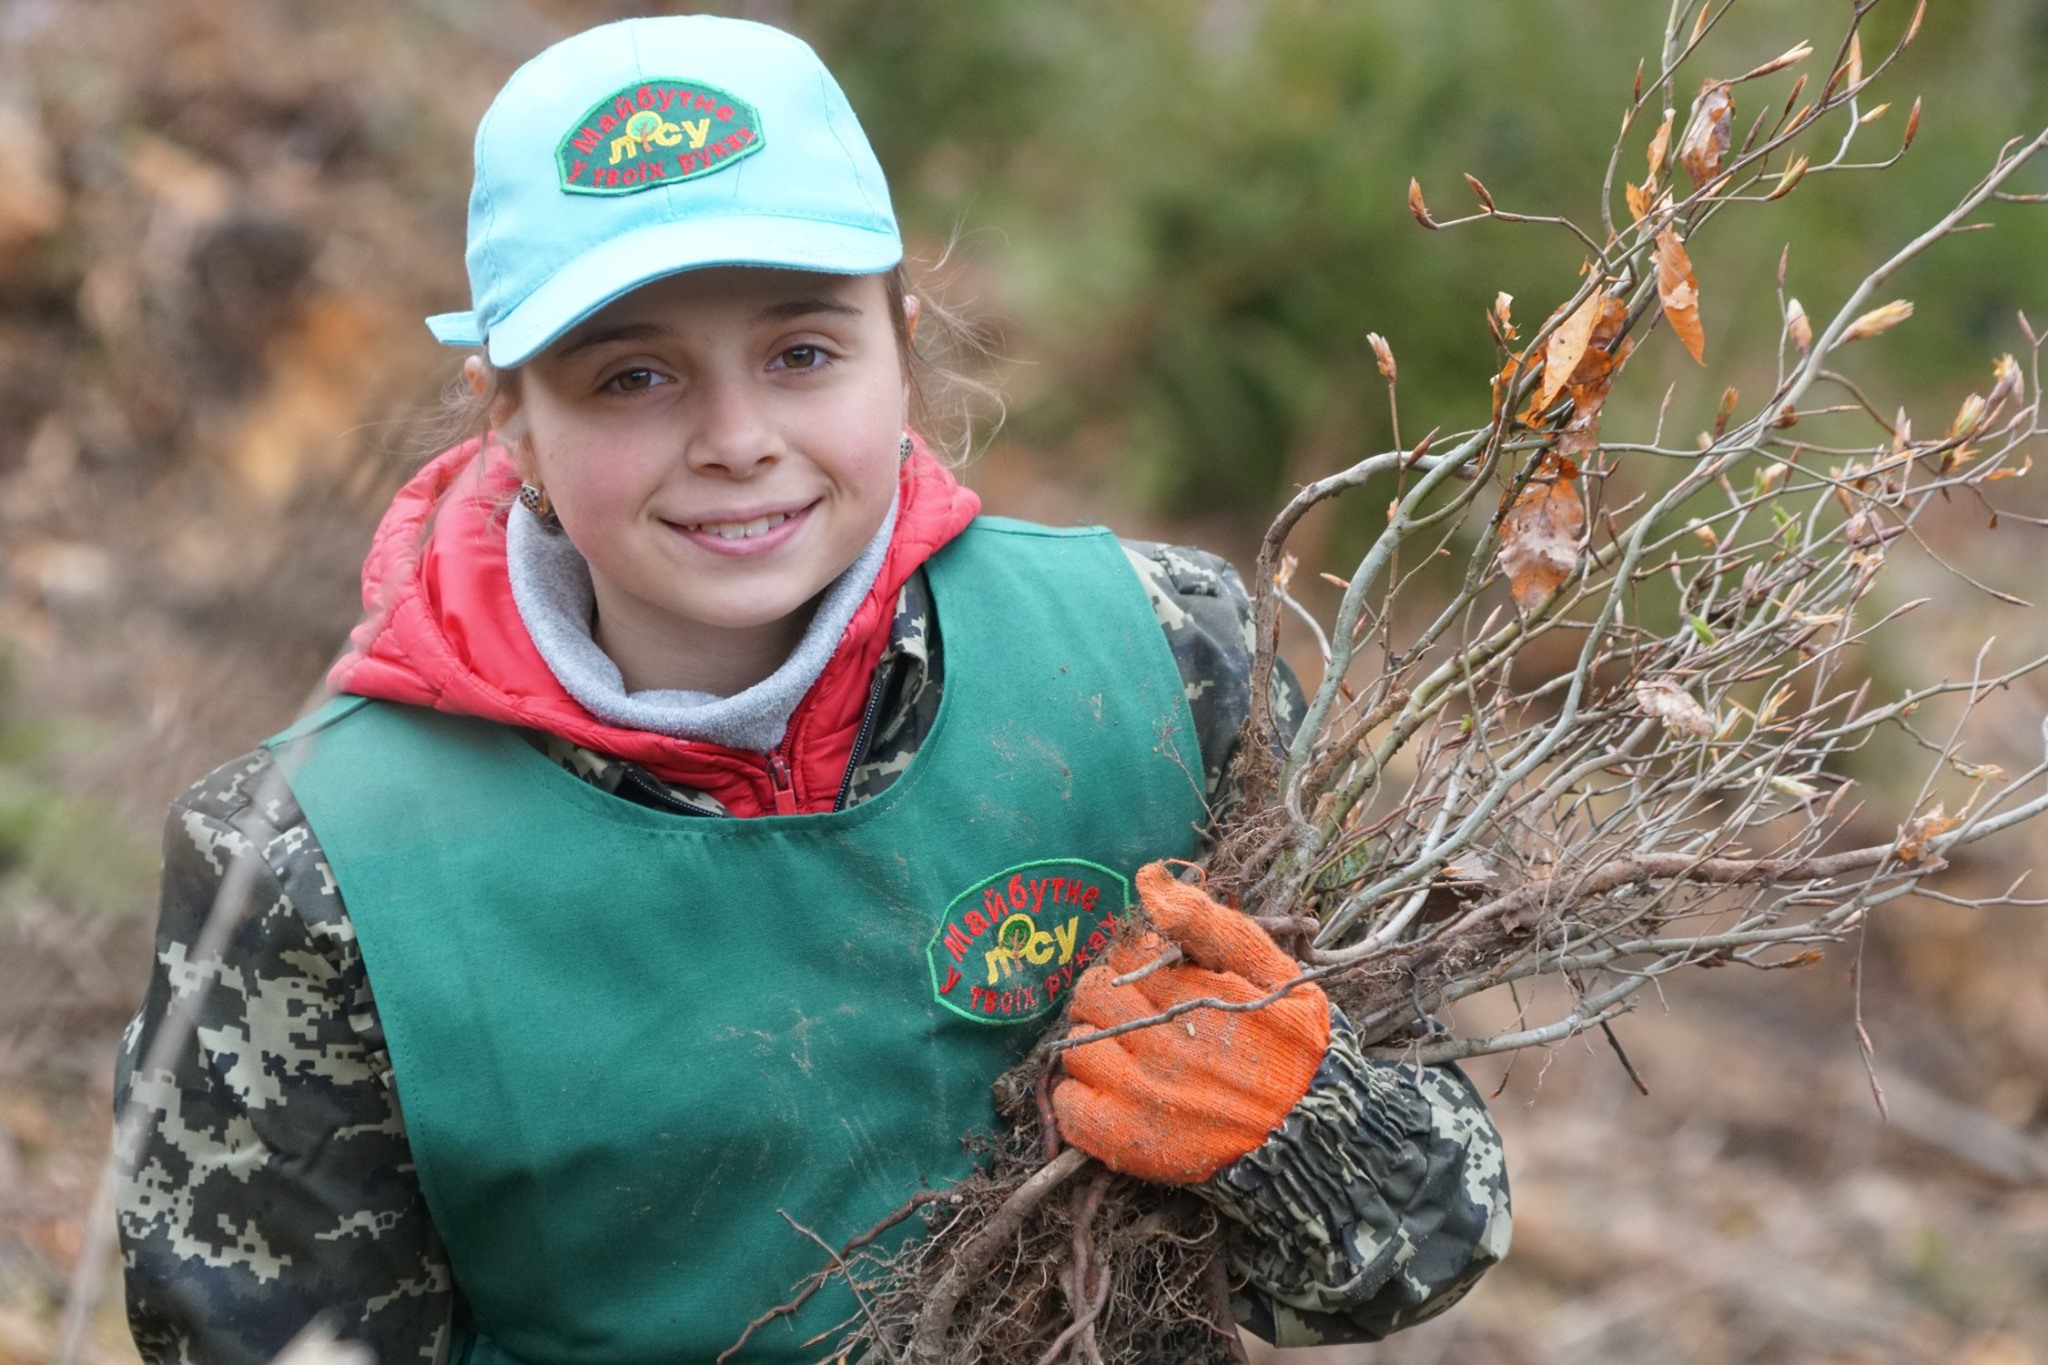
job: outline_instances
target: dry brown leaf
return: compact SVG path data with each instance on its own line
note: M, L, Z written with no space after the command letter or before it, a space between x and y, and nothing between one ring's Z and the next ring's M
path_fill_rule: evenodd
M1575 478L1583 465L1590 462L1598 447L1598 411L1596 407L1574 413L1573 418L1559 434L1551 450L1564 477Z
M1932 851L1930 846L1935 839L1961 824L1959 818L1947 816L1942 806L1937 805L1930 811L1912 821L1902 833L1896 851L1899 860L1913 865L1924 860Z
M1509 355L1491 382L1494 412L1496 419L1512 394L1513 385L1524 366L1525 358L1520 355Z
M1812 331L1810 322L1798 298L1792 298L1787 301L1785 316L1785 326L1788 334L1802 354L1809 353L1812 343Z
M1698 310L1698 283L1686 252L1675 231L1668 228L1657 234L1657 279L1660 301L1674 331L1695 361L1703 365L1705 337Z
M1629 318L1629 308L1623 299L1609 295L1601 295L1601 311L1591 335L1590 348L1602 351L1603 365L1609 360L1618 364L1626 351L1616 349ZM1576 383L1587 379L1584 361L1574 379Z
M1889 330L1912 316L1915 307L1910 300L1894 300L1856 318L1841 335L1841 342L1846 343L1873 337Z
M1597 291L1588 296L1552 334L1546 345L1543 375L1532 405L1534 412L1539 414L1547 409L1575 372L1591 341L1595 325L1602 315L1605 296Z
M1678 146L1678 157L1697 187L1718 175L1731 141L1734 103L1728 82L1708 82L1695 100L1688 123Z
M1576 484L1559 467L1530 482L1502 520L1499 562L1507 575L1517 608L1526 613L1536 610L1576 574L1580 561L1586 512Z
M1495 889L1499 877L1489 861L1479 855L1467 852L1447 863L1430 884L1418 918L1426 922L1441 922L1454 916L1464 907Z
M1441 880L1473 887L1486 887L1494 885L1499 877L1492 863L1481 854L1468 850L1445 864L1439 875Z
M1641 222L1652 208L1649 192L1631 183L1626 183L1625 188L1625 197L1633 222Z
M1601 294L1584 348L1578 354L1579 358L1558 389L1539 407L1533 402L1519 417L1526 426L1541 426L1543 410L1560 395L1571 399L1572 407L1570 418L1553 450L1566 457L1572 478L1577 474L1570 458L1588 458L1597 443L1597 420L1618 369L1633 349L1622 335L1629 319L1628 306L1620 299Z
M1512 294L1505 291L1498 291L1489 318L1491 326L1497 340L1504 342L1516 339L1518 334L1511 317Z
M1667 164L1670 140L1673 128L1673 116L1667 115L1654 135L1647 152L1648 174L1648 183L1654 184L1663 172Z
M1643 713L1662 722L1668 731L1705 738L1712 735L1715 727L1711 714L1677 682L1668 677L1648 680L1637 684L1633 691L1636 704Z

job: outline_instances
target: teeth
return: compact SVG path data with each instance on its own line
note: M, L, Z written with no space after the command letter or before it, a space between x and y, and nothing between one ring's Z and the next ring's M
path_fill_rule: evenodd
M774 514L743 522L705 523L696 524L692 529L713 534L723 539L738 540L756 537L789 519L789 514Z

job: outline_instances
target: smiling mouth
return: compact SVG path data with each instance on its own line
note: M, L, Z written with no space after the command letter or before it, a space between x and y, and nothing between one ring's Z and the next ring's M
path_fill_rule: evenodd
M780 512L744 521L720 522L705 522L683 525L684 530L716 536L721 539L734 541L755 538L786 522L798 513L792 512Z

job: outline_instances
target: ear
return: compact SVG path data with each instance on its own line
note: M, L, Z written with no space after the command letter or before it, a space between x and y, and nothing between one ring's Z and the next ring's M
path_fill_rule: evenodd
M490 394L486 415L490 427L513 460L522 478L531 481L537 476L537 466L528 437L518 384L505 381L507 376L501 375L495 391ZM479 398L484 397L488 381L486 368L481 357L472 355L463 364L464 379Z
M917 296L906 294L903 300L906 337L914 341L921 312L921 305Z

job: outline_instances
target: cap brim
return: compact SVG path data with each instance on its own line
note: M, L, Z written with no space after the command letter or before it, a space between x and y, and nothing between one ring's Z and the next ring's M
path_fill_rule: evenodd
M487 337L489 358L495 366L511 368L533 357L574 326L618 298L649 282L685 271L720 266L776 267L839 274L871 274L889 270L902 259L901 239L895 231L818 220L781 217L736 217L660 223L608 241L559 270L504 316Z
M440 314L427 317L424 322L438 342L444 345L466 347L482 346L484 339L474 312L466 312Z

